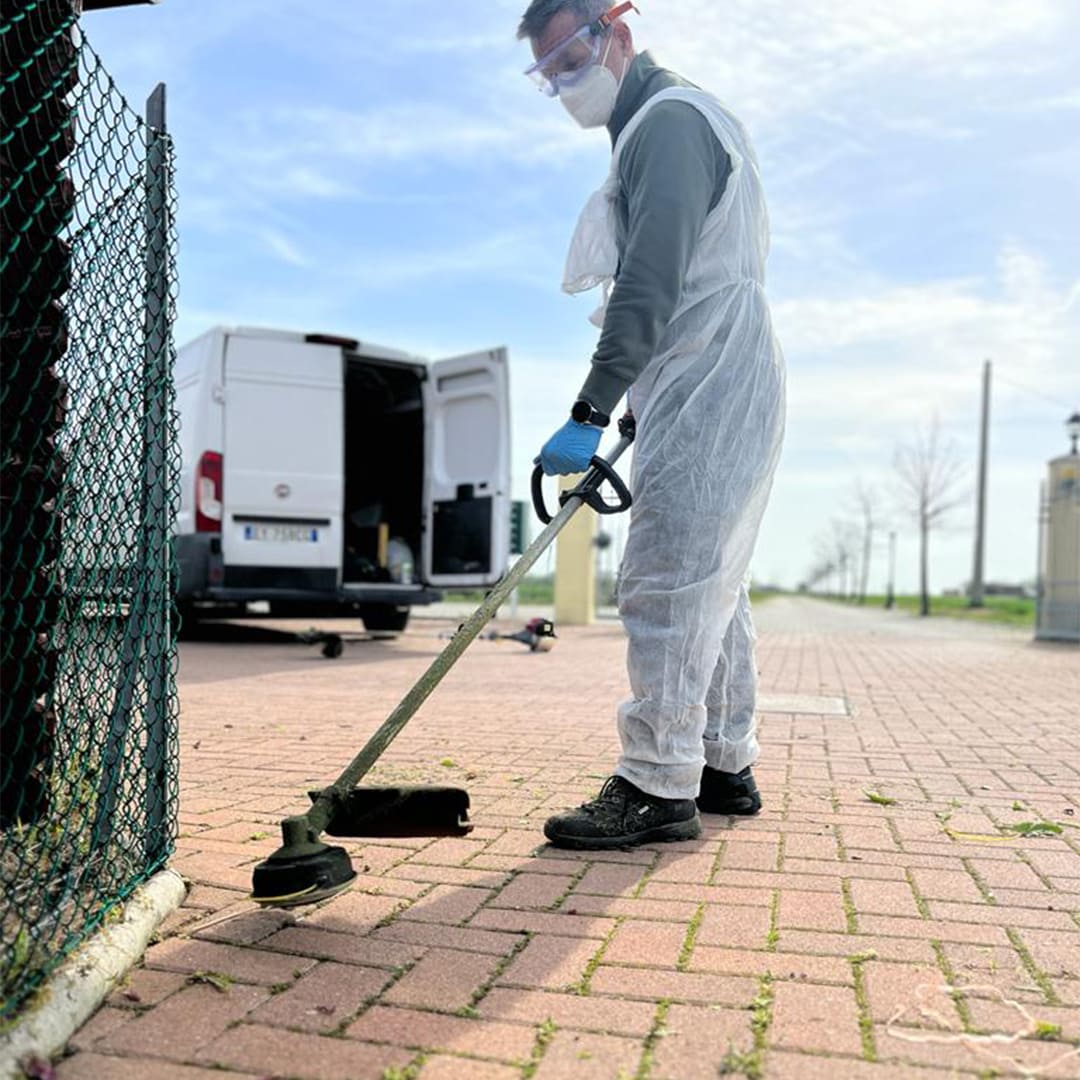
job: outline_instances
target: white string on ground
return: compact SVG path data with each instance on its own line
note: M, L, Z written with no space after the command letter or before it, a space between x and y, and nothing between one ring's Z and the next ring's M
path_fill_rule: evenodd
M1040 1029L1040 1023L1021 1002L1008 998L998 987L991 985L970 985L959 987L945 983L920 985L915 989L916 1003L900 1005L886 1023L886 1035L912 1044L962 1045L1001 1064L1006 1064L1026 1077L1036 1078L1074 1057L1080 1057L1080 1047L1072 1047L1056 1058L1038 1065L1028 1065L1007 1054L995 1052L993 1047L1013 1045L1036 1034ZM951 1025L947 1018L927 1004L928 994L940 994L954 1000L957 994L971 995L975 993L988 993L994 996L1004 1005L1015 1009L1024 1022L1023 1029L1012 1033L998 1032L983 1034L950 1031ZM949 1032L939 1034L909 1031L894 1026L914 1008L922 1019L935 1021Z

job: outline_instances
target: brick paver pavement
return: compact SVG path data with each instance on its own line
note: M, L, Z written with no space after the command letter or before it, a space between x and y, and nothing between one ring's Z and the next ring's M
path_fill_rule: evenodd
M624 691L623 640L617 623L563 631L553 653L533 655L514 643L477 642L388 754L381 779L461 782L473 793L476 830L467 838L349 843L360 876L354 889L318 907L259 912L245 899L253 864L277 846L279 817L302 807L306 788L331 780L443 644L437 635L454 624L419 618L398 641L353 643L336 662L302 646L183 644L181 837L173 865L193 883L190 894L136 970L72 1041L61 1078L216 1080L228 1076L503 1080L558 1077L692 1080L728 1076L811 1079L1080 1074L1080 654L1073 648L1036 645L1017 632L777 598L760 607L762 691L807 697L800 712L766 712L759 777L767 808L753 821L711 816L699 841L604 853L556 851L541 843L543 818L594 793L615 758L613 706ZM831 716L824 698L844 698L849 712Z

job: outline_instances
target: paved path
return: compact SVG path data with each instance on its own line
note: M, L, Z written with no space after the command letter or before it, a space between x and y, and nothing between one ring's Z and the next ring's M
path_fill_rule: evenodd
M477 642L389 753L380 775L466 783L473 795L476 830L469 838L350 844L360 876L354 889L319 907L259 912L245 899L252 864L277 846L279 817L302 806L305 788L331 779L437 652L451 624L419 619L399 641L352 643L339 661L324 661L314 647L194 643L182 646L182 834L173 865L195 884L138 971L81 1030L58 1074L65 1080L219 1080L231 1076L467 1080L766 1077L797 1080L1012 1075L1080 1077L1080 667L1077 649L1035 645L1018 632L776 597L760 608L759 663L767 705L803 695L799 712L765 712L759 777L768 805L756 820L711 817L700 841L603 854L558 852L540 843L544 817L593 793L614 760L613 706L624 691L622 633L614 622L562 633L553 653L535 656L514 643ZM1006 826L1060 822L1060 834L1024 837ZM827 713L838 697L850 711Z

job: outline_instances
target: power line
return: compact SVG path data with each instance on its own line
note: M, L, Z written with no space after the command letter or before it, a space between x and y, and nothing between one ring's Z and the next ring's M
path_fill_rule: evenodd
M1035 389L1020 383L1000 373L1000 370L997 374L997 380L1006 383L1014 388L1030 394L1061 408L1067 412L1075 407L1075 403L1071 404L1065 402L1060 398L1053 397Z

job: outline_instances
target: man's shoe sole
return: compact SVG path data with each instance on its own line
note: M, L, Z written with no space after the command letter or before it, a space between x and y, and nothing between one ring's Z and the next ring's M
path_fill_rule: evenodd
M704 805L701 799L695 800L699 812L717 815L742 816L753 816L759 813L762 808L761 801L746 797L725 802L711 805Z
M695 839L701 835L701 818L696 815L692 818L618 837L587 837L571 835L550 834L546 825L544 830L545 836L552 845L563 848L581 850L598 850L630 847L652 842L668 842Z

